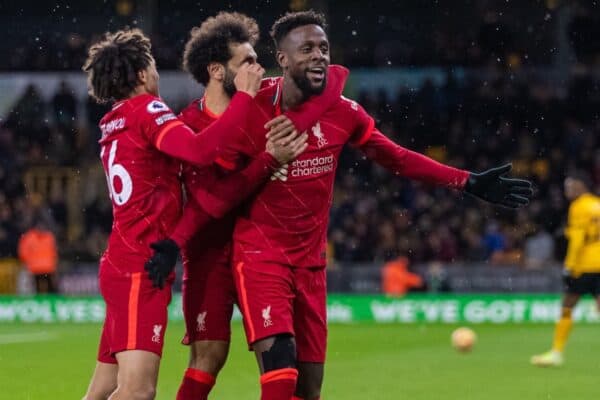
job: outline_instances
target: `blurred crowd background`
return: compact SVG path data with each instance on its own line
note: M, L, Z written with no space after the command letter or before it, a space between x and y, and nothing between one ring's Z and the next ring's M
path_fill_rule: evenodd
M189 28L222 9L242 11L258 19L263 33L258 48L259 61L276 73L268 31L273 21L285 11L314 7L327 13L333 62L343 64L365 76L378 77L397 70L419 83L411 84L373 79L374 84L352 79L347 91L377 119L380 129L400 144L457 167L478 171L512 160L514 174L534 180L537 194L529 207L517 212L495 209L461 194L393 177L354 150L346 150L339 165L334 206L331 215L329 243L332 266L361 262L382 263L404 255L411 263L438 262L475 262L481 265L515 265L531 269L542 268L561 259L564 252L562 233L568 205L561 190L566 172L581 168L590 173L598 190L600 183L600 6L588 1L399 1L377 2L365 7L363 2L345 1L343 7L333 1L269 1L214 3L182 0L160 1L110 0L92 8L85 2L62 2L46 7L27 0L0 6L0 22L7 32L0 44L0 78L40 71L54 76L80 70L88 47L102 32L127 25L139 26L151 35L159 71L178 70ZM111 227L111 208L98 158L98 122L107 108L97 105L63 80L48 97L33 83L15 97L0 121L0 258L18 258L19 237L33 227L42 227L54 234L62 268L81 262L97 262ZM170 105L177 111L192 99L183 97Z

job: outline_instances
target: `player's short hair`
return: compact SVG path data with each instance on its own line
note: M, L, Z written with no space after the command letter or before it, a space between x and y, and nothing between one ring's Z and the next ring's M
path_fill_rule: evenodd
M147 68L153 61L150 39L144 35L140 29L124 29L113 33L107 32L101 40L89 48L87 58L82 68L88 75L88 83L89 93L97 102L102 103L122 99L128 96L139 83L137 73Z
M316 25L320 27L324 30L326 30L327 26L326 20L324 15L311 9L311 10L296 12L289 12L275 21L271 29L270 34L275 43L275 45L278 49L283 38L287 36L289 32L298 27L309 25Z
M591 175L585 170L579 169L571 171L567 175L567 177L580 182L589 190L593 189L594 186L593 181Z
M191 74L196 81L204 85L208 83L210 77L207 69L208 65L215 62L225 64L233 57L229 48L232 43L239 44L248 42L253 46L257 43L259 36L259 28L256 20L243 14L235 12L220 12L215 16L207 19L198 27L194 27L190 32L190 39L186 42L183 58L183 69Z

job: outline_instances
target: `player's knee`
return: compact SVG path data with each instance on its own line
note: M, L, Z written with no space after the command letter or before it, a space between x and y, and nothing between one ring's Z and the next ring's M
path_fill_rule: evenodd
M112 388L102 388L91 389L86 393L82 399L83 400L107 400L112 393L113 393L116 388L114 387L110 387Z
M134 399L139 400L152 400L155 398L156 394L156 388L153 386L147 386L141 389L141 390L136 397L133 397Z
M214 376L221 370L224 365L226 360L226 356L221 355L209 354L202 354L191 358L189 363L189 367L195 369L203 371L208 373Z
M296 347L292 336L288 334L276 336L272 345L268 350L261 352L260 356L261 358L264 372L266 372L284 368L296 368Z
M152 385L121 385L115 393L115 397L120 399L121 398L131 400L154 400L156 393L156 388Z
M189 365L189 367L203 371L215 376L216 376L223 367L227 359L229 347L229 343L225 342L210 342L195 342L193 345Z
M95 382L91 384L87 391L82 400L107 400L110 396L117 388L116 381L112 384L106 382L100 383Z
M156 393L156 387L150 380L142 379L132 379L126 376L119 385L115 393L120 395L114 396L119 399L121 398L135 400L154 400Z

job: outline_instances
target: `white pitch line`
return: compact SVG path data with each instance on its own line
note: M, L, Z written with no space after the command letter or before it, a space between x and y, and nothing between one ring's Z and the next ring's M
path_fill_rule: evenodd
M24 333L4 334L0 334L0 344L28 343L37 342L50 341L56 339L58 335L53 333L43 332L38 332L34 333Z

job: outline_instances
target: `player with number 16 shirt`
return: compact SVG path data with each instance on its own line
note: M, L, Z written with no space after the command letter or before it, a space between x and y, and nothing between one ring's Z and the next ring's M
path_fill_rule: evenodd
M102 41L92 46L83 69L88 75L90 94L99 102L114 102L113 107L101 120L101 157L113 206L113 224L107 249L100 260L99 286L106 304L106 315L98 352L98 362L85 399L109 398L113 399L130 398L146 394L153 398L167 320L167 307L171 298L172 273L157 283L150 280L144 268L144 262L151 255L150 243L166 236L174 229L182 211L182 192L179 178L182 160L201 167L211 165L232 139L246 133L245 117L259 88L264 71L258 64L242 66L234 81L237 91L221 119L197 133L185 125L158 96L158 74L150 49L150 41L141 31L134 29L107 34ZM212 186L215 194L225 193L223 207L233 207L241 199L232 197L230 187L237 187L237 196L252 192L255 182L264 181L283 164L293 159L285 145L276 143L257 157L245 169ZM202 214L196 223L200 226L210 220L210 216Z
M227 128L217 122L198 136L185 125L156 94L151 91L117 101L100 122L102 137L100 141L102 162L106 175L110 196L113 202L113 224L107 248L100 262L100 288L108 303L108 310L113 310L110 302L128 307L114 307L117 319L122 314L127 323L116 323L116 326L127 327L127 332L117 333L113 331L113 335L118 337L100 358L113 361L115 352L127 349L144 349L160 355L166 320L166 308L171 296L151 289L151 281L144 276L144 262L152 254L149 244L169 234L173 229L181 214L182 206L181 182L178 178L181 166L180 158L198 165L210 164L214 159L214 154L209 154L205 149L211 146L211 132L221 132ZM235 95L229 110L229 121L236 119L232 112L245 111L252 100L248 94L240 92ZM143 305L155 302L165 303L163 308L156 305L151 310L161 309L164 315L158 316L156 312L142 312ZM194 140L199 138L205 139L196 148L197 152L192 152ZM123 293L128 299L119 299L119 293ZM122 284L124 290L114 290ZM276 161L270 168L278 168ZM217 142L213 147L220 148Z

